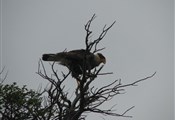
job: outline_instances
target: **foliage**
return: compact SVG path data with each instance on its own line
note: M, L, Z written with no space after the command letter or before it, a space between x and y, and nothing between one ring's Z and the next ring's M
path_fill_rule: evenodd
M32 90L28 90L25 85L21 88L15 83L14 83L10 85L3 85L1 82L0 87L0 116L2 120L21 120L38 119L41 115L42 117L42 112L41 105L42 101L41 94L38 93Z

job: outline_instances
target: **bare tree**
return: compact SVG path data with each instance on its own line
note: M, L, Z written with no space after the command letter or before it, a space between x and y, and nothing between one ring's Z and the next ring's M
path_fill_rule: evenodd
M83 73L81 77L75 78L79 81L79 85L75 88L74 97L73 99L67 98L70 93L70 92L65 90L65 84L63 84L70 74L71 70L67 73L62 72L62 76L59 76L56 69L54 68L55 64L55 62L51 63L52 74L54 74L50 77L47 72L43 63L42 60L39 60L38 67L38 71L37 73L43 78L49 82L50 84L49 88L45 89L45 93L47 93L47 96L44 104L47 111L44 117L45 119L43 120L53 120L57 119L62 120L82 120L86 117L84 113L89 112L98 113L106 115L117 116L128 117L132 117L125 114L135 106L133 106L124 111L120 114L113 111L113 108L103 109L101 109L98 107L107 102L119 94L122 94L122 92L126 87L138 85L136 84L140 82L148 79L152 77L156 74L156 72L150 76L144 78L139 80L136 80L135 82L123 85L120 79L119 80L115 80L111 83L104 86L100 88L98 88L91 84L99 75L104 75L113 74L110 72L106 73L102 73L101 70L103 69L103 65L90 71L91 70L87 71L84 64L83 71ZM92 21L96 18L95 13L87 23L86 22L85 29L86 33L85 42L86 48L84 49L88 52L92 52L95 53L104 49L105 48L98 48L98 45L115 23L117 21L115 21L109 26L105 25L102 30L100 34L96 39L92 40L91 41L92 35L92 31L90 30ZM86 53L84 56L84 63L86 63Z

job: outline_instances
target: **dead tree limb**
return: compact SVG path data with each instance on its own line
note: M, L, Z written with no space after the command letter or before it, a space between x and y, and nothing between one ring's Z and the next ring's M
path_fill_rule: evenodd
M85 38L86 50L91 51L92 49L93 48L94 48L93 53L95 53L104 49L106 48L97 48L97 46L101 40L105 37L107 33L112 27L116 22L115 20L108 28L107 25L104 25L104 26L101 33L100 33L99 37L95 39L92 41L88 40L90 39L93 32L90 30L91 24L92 22L96 17L95 13L91 18L86 24L85 26L86 36Z
M54 61L51 65L52 76L49 76L45 67L42 61L43 60L39 60L38 66L38 70L37 74L39 74L39 75L50 83L49 89L45 89L45 94L46 92L48 97L47 97L45 105L46 110L48 110L48 114L45 115L46 118L50 120L56 120L54 119L65 120L80 120L85 119L84 113L89 112L97 113L107 115L123 117L132 117L128 115L127 116L128 110L129 111L134 108L134 106L129 108L120 114L115 112L113 109L113 107L105 109L100 109L99 107L103 105L104 103L108 102L112 99L117 95L122 93L125 89L127 87L134 86L141 82L151 78L156 74L156 72L150 76L144 78L128 84L122 84L120 79L114 81L102 87L98 88L94 85L91 83L100 75L105 75L112 74L112 72L101 73L101 71L104 67L104 65L99 66L99 67L92 70L87 70L85 65L86 61L86 54L85 52L84 58L83 73L81 77L76 79L80 81L79 85L75 88L75 92L73 94L71 98L67 97L71 95L70 91L65 91L65 80L69 78L67 77L69 76L71 71L70 71L66 74L62 72L62 76L58 75L57 70L53 67L55 66L55 62ZM98 44L103 40L109 30L112 28L116 21L114 21L108 28L106 24L104 26L101 33L100 34L96 39L92 40L90 40L93 32L89 29L91 28L91 24L96 17L95 13L87 23L86 22L85 29L86 33L85 40L86 51L95 53L104 49L105 48L98 48Z

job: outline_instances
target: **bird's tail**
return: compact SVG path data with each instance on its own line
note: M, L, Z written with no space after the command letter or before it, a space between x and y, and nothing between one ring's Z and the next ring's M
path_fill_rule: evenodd
M63 52L59 52L61 53L53 54L43 54L42 59L44 61L57 61L57 62L62 60L62 58L63 60L66 54Z
M44 61L55 61L55 56L57 55L53 54L43 54L42 59Z

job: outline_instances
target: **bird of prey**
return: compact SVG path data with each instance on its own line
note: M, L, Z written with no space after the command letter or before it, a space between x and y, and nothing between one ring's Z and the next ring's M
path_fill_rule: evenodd
M66 52L61 52L54 54L43 54L42 59L44 61L52 61L57 62L62 65L65 66L71 71L72 77L77 78L81 75L83 74L83 69L90 70L98 66L102 63L106 64L106 60L104 56L100 53L94 54L90 52L83 49L77 49L79 50L74 50Z

